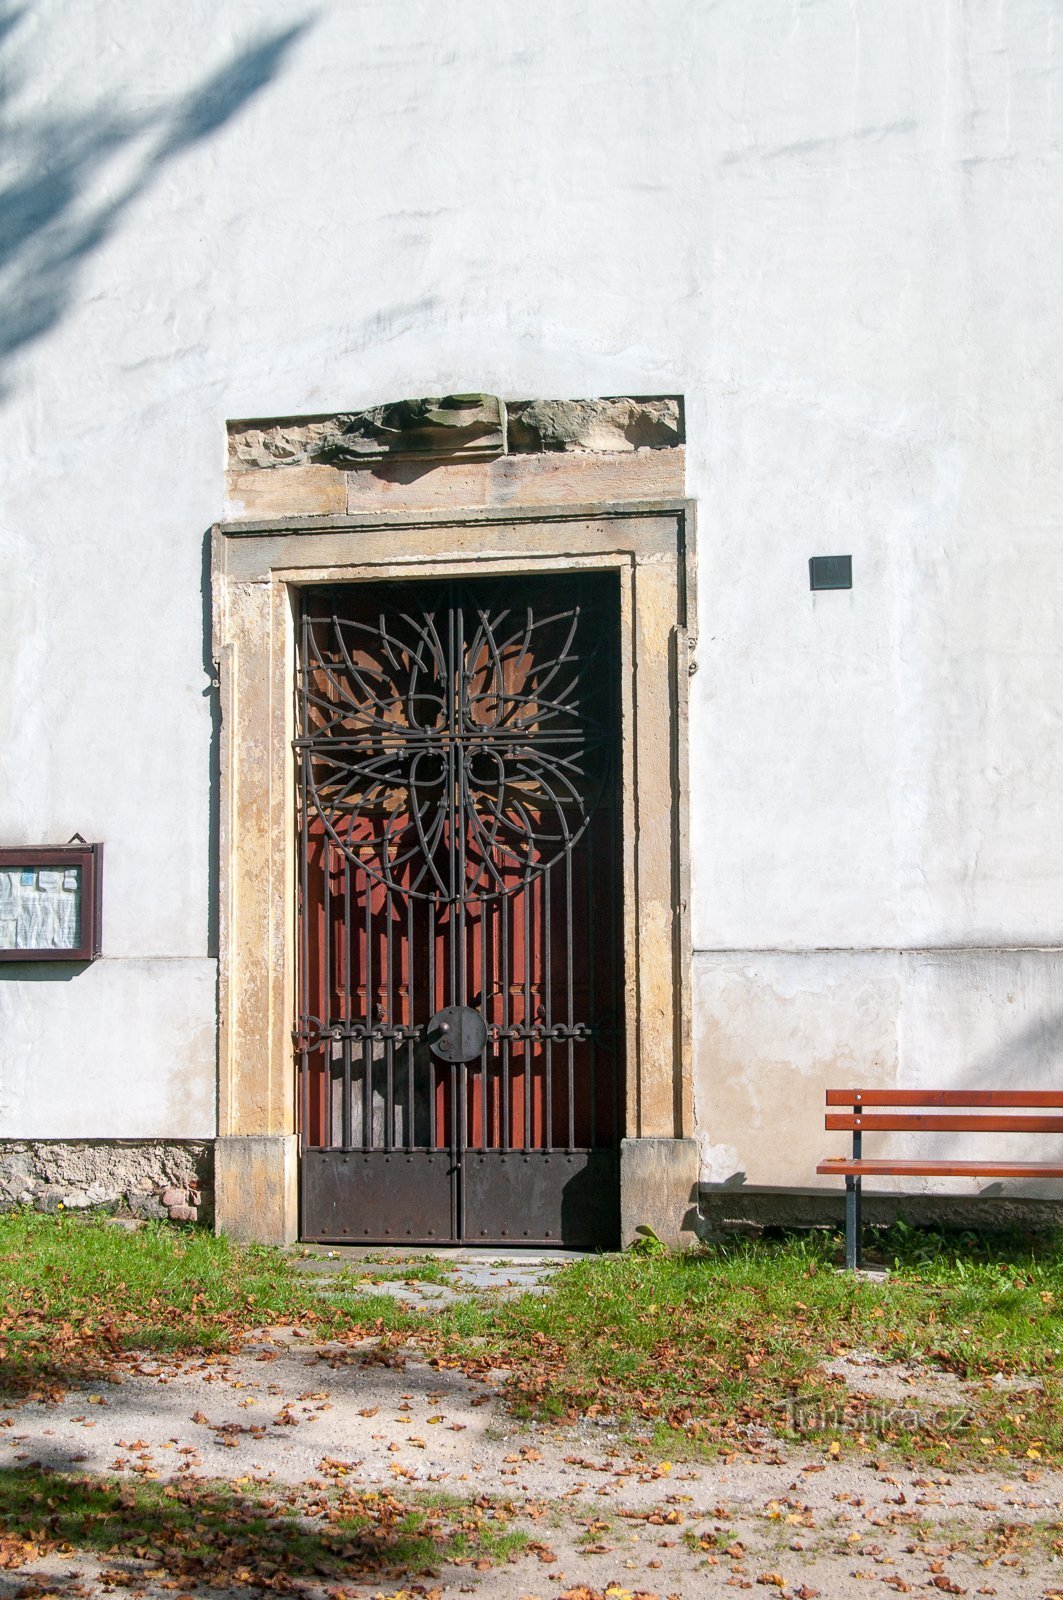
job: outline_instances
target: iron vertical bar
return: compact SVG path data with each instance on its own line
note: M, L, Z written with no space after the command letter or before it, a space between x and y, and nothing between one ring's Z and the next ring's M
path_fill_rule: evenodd
M543 875L543 890L544 906L543 929L544 954L543 963L543 985L545 1000L544 1124L544 1148L550 1151L553 1147L552 1102L553 1042L551 1031L553 1024L552 910L552 885L553 869L548 869Z
M327 1111L328 1132L327 1145L332 1148L335 1142L333 1120L333 1101L335 1078L335 1042L332 1036L334 1024L332 955L331 944L331 846L327 835L322 836L322 904L323 908L322 951L323 1022L327 1033L328 1078Z
M565 857L565 893L567 1012L566 1019L569 1031L567 1041L567 1107L568 1111L567 1134L567 1148L570 1153L575 1145L574 1042L571 1030L575 1021L574 969L573 956L573 886L572 851L568 850ZM589 926L586 937L590 937Z
M478 919L480 950L480 983L479 988L481 1012L487 1021L488 1007L488 930L489 902L481 898L479 904L479 915ZM493 1147L493 1119L489 1128L489 1075L490 1037L487 1038L480 1059L481 1105L481 1148Z
M449 1003L461 1003L457 987L456 904L459 894L457 875L457 856L458 850L455 781L455 705L456 689L455 674L460 670L456 655L456 622L455 607L452 601L448 609L448 644L449 648L447 698L448 735L446 769L446 783L448 818L448 833L447 837L449 906L448 911L448 961L450 992L448 997Z
M385 1033L383 1040L383 1063L385 1098L383 1140L384 1151L392 1151L394 1147L394 1075L396 1050L394 1037L389 1033Z
M534 1051L531 1033L533 1012L532 1007L532 965L533 899L536 889L536 880L526 878L521 896L523 917L524 947L524 1023L525 1031L523 1065L524 1109L524 1151L531 1149L531 1107Z
M305 852L301 868L301 889L303 910L300 955L302 970L301 986L303 991L299 1022L300 1038L300 1149L304 1151L309 1147L311 1094L309 1037L310 1015L306 1001L308 952L307 916L305 910L307 903L307 866ZM321 1053L320 1032L316 1048Z
M456 1168L457 1181L452 1184L452 1238L456 1241L462 1240L465 1234L464 1195L461 1167L461 1141L458 1140L458 1149L451 1152L452 1165ZM462 1064L452 1063L450 1067L450 1092L452 1104L452 1128L461 1128L464 1114L464 1092L465 1076Z
M460 697L463 689L464 651L462 612L456 591L451 590L449 633L451 644L448 708L450 728L448 790L450 809L450 838L449 843L451 899L449 911L451 984L451 1003L465 1005L464 892L464 816L459 801L459 786L462 780L462 754L457 743L460 727ZM463 1157L467 1143L466 1114L466 1069L463 1063L451 1067L454 1105L452 1124L453 1163L455 1170L454 1214L456 1239L465 1238L465 1218Z
M373 1147L372 1094L372 1055L373 933L372 898L373 881L369 872L363 871L363 896L364 900L362 977L364 986L363 1027L362 1139L361 1144L363 1150L370 1151Z
M479 936L478 989L480 1012L489 1027L491 1010L489 983L488 945L491 901L485 897L496 863L493 858L493 847L488 837L481 837L478 849L483 859L480 866L476 914L472 919L473 965L475 970L475 941ZM463 657L464 667L462 709L463 730L467 733L470 743L462 746L466 756L462 763L463 834L471 825L473 807L472 784L467 754L477 730L474 714L472 686L476 663L472 658L472 650L466 640ZM478 1067L480 1122L479 1148L482 1152L494 1147L494 1119L490 1088L490 1039L489 1035L480 1054ZM498 679L499 663L494 651L485 611L480 611L481 628L473 636L478 648L485 649L491 668L487 683L494 685L496 720L502 703L503 683ZM479 645L481 631L484 636L483 646Z
M383 1014L380 1018L383 1032L383 1056L385 1104L384 1117L383 1144L386 1151L393 1150L394 1084L395 1051L393 1029L395 1014L393 959L394 892L389 882L384 891L383 914L385 918L385 961Z
M620 931L622 908L619 903L622 892L622 882L619 875L620 850L622 843L620 838L619 809L621 802L614 773L607 834L609 849L610 958L614 974L622 971L623 955ZM610 1091L612 1108L611 1121L611 1144L614 1149L618 1148L622 1130L622 1106L625 1095L624 1075L627 1067L624 1034L618 1034L622 994L614 977L612 998L615 1023L610 1053L611 1079Z
M413 1030L414 1024L414 981L415 959L415 902L412 896L407 895L407 934L406 957L405 1002L403 1009L403 1020L406 1024L407 1112L404 1144L407 1149L413 1149L417 1142L417 1130L415 1126L415 1055Z
M587 1015L590 1023L587 1056L589 1079L589 1113L590 1121L588 1142L591 1148L598 1146L597 1127L597 1043L598 1029L596 1011L596 985L595 981L596 951L593 940L593 927L592 914L594 903L593 890L594 836L592 831L585 844L585 924L588 930L588 946L585 954L587 981Z
M351 923L350 862L345 857L343 871L344 915L344 954L343 1013L344 1033L342 1049L343 1069L341 1115L341 1137L344 1148L351 1148L353 1135L351 1111L352 1085L352 1043L350 1035L351 1020L353 1011L351 991Z
M456 817L453 839L455 858L455 893L457 917L457 941L458 953L457 990L454 996L454 1002L464 1007L468 1002L466 899L467 889L467 818L469 801L466 768L465 726L468 700L468 666L466 658L467 642L465 637L463 608L459 603L455 608L455 653L454 737L452 744L456 793L454 799Z
M427 955L429 992L428 1013L430 1017L437 1008L436 942L437 938L436 919L436 903L434 895L428 903ZM429 1113L428 1144L430 1150L438 1147L436 1108L436 1095L437 1089L436 1076L437 1070L433 1053L426 1046L425 1055L427 1070Z
M509 934L511 923L512 898L506 894L497 901L497 936L500 946L502 1004L500 1009L501 1021L499 1045L500 1049L500 1084L502 1099L502 1148L508 1150L511 1145L510 1097L511 1093L511 1040L509 1036L510 1017Z

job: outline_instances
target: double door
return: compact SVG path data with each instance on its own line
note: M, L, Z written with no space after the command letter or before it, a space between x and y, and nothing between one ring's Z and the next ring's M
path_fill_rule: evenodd
M299 1013L295 1033L298 1066L302 1237L319 1241L612 1246L618 1234L618 1159L623 1080L619 852L618 584L614 575L588 574L452 581L417 581L308 589L300 622L296 755L298 774Z

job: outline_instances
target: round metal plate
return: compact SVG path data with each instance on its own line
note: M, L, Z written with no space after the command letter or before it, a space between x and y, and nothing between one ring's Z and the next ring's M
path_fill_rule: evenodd
M482 1016L470 1007L453 1005L444 1008L435 1014L429 1023L427 1036L430 1048L441 1059L451 1062L466 1062L479 1058L487 1042L487 1026Z

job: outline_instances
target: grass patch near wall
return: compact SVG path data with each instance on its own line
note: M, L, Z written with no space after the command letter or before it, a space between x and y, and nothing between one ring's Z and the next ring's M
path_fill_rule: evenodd
M1063 1253L1054 1238L1033 1250L1025 1240L990 1245L970 1236L955 1240L898 1229L883 1241L895 1260L890 1276L879 1282L834 1270L839 1243L833 1235L803 1235L772 1242L740 1242L685 1255L631 1254L577 1261L557 1275L551 1294L482 1308L465 1304L440 1313L420 1342L433 1342L442 1362L464 1349L503 1369L509 1402L526 1415L562 1419L610 1416L645 1430L665 1450L743 1448L771 1434L815 1443L834 1454L850 1447L887 1448L930 1460L1023 1458L1026 1463L1063 1459L1063 1414L1059 1378L1063 1328ZM911 1379L892 1400L873 1392L875 1381L899 1373ZM833 1362L854 1356L874 1363L844 1377L828 1370Z
M545 1295L469 1297L424 1313L408 1310L363 1279L419 1273L416 1262L356 1263L316 1288L287 1251L233 1244L201 1230L152 1225L132 1234L99 1221L16 1213L0 1216L0 1383L8 1393L50 1392L106 1374L108 1362L140 1350L162 1356L234 1349L253 1328L294 1324L308 1339L369 1339L474 1375L499 1372L505 1398L518 1415L560 1420L598 1419L648 1438L659 1454L776 1449L780 1439L838 1455L851 1448L941 1463L1022 1461L1027 1470L1063 1460L1063 1251L1057 1238L997 1240L895 1229L879 1239L893 1269L883 1282L838 1272L839 1239L823 1233L727 1244L684 1255L655 1251L579 1259L558 1271Z
M231 1485L197 1481L167 1486L38 1470L0 1472L0 1566L19 1568L55 1551L91 1551L106 1563L99 1581L127 1588L131 1563L144 1564L164 1587L202 1586L304 1593L307 1580L370 1581L384 1573L389 1577L434 1575L443 1562L486 1567L518 1557L530 1544L527 1535L513 1524L514 1507L486 1496L465 1499L364 1491L315 1480L291 1489L243 1480Z
M238 1246L205 1230L151 1224L132 1232L96 1219L15 1212L0 1215L0 1390L11 1393L60 1387L98 1375L112 1358L135 1349L171 1355L231 1349L250 1329L279 1324L296 1326L317 1337L379 1333L415 1327L419 1320L387 1296L366 1294L355 1309L334 1307L317 1294L286 1252L262 1246Z

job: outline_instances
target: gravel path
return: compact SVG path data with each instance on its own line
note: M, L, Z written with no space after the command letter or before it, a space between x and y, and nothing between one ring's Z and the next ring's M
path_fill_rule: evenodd
M407 1492L438 1489L460 1496L489 1495L515 1502L532 1537L547 1549L500 1568L449 1567L432 1579L342 1584L344 1595L525 1597L724 1596L745 1588L804 1599L895 1592L1019 1596L1063 1595L1063 1565L1050 1560L1050 1541L1026 1537L1037 1524L1060 1520L1063 1474L1034 1470L1010 1479L987 1473L914 1472L830 1459L820 1450L770 1450L720 1463L667 1466L595 1422L571 1428L522 1426L506 1416L492 1386L410 1360L398 1366L379 1365L371 1347L319 1346L276 1329L233 1357L166 1363L146 1359L118 1371L122 1381L71 1392L61 1400L0 1408L0 1463L165 1480L225 1479L282 1485L329 1483L341 1469L347 1484ZM0 1572L0 1597L106 1593L117 1585L162 1600L176 1591L131 1557L104 1562L69 1551ZM338 1592L329 1584L308 1587L307 1594Z

